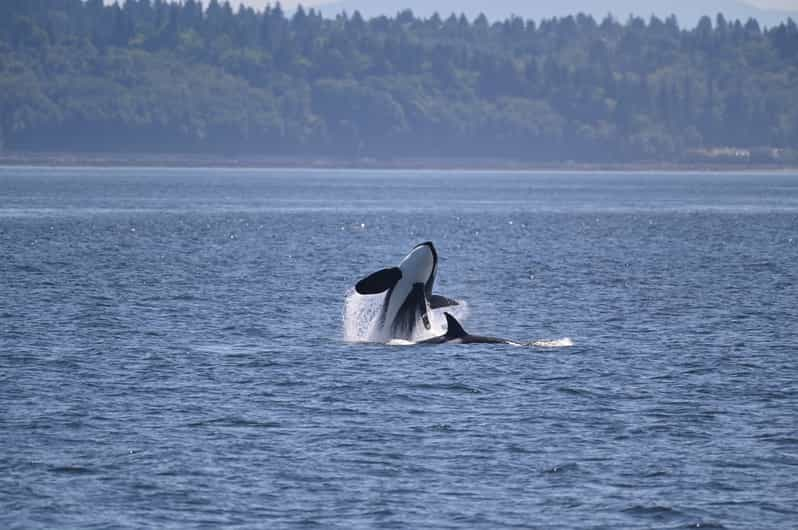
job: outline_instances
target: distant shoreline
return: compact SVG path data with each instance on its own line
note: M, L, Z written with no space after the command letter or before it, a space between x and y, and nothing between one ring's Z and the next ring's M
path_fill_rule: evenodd
M391 159L365 158L344 158L301 156L271 156L267 157L177 154L139 154L5 153L0 155L0 167L22 167L26 166L45 167L134 167L249 169L341 169L364 170L466 170L489 171L617 171L640 172L650 171L687 172L709 171L716 172L764 171L783 172L798 172L798 167L772 164L724 163L675 163L653 162L603 163L562 162L550 163L530 162L508 159L476 158L395 158Z

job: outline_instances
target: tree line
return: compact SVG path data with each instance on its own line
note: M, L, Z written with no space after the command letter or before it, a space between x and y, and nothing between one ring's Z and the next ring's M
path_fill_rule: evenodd
M219 2L136 0L106 6L101 0L3 0L0 4L0 147L16 151L152 152L361 157L493 157L545 162L683 161L701 157L746 155L770 160L796 156L798 145L798 29L792 20L766 29L756 22L704 17L692 28L681 28L675 17L599 21L582 14L536 22L513 18L495 22L455 15L418 18L411 11L366 20L356 12L325 19L318 11L299 8L289 16L278 3L261 10Z

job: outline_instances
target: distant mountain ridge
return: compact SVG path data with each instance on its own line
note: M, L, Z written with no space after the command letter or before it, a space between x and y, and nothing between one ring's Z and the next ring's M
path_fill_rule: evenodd
M411 9L415 15L427 17L437 12L442 17L462 13L472 19L483 13L491 20L502 20L512 15L535 20L584 13L600 20L610 13L621 22L631 14L648 19L652 14L664 19L674 13L681 27L693 27L702 16L707 15L714 19L720 12L728 19L756 19L761 25L774 26L790 18L798 19L798 12L764 10L737 0L710 0L701 2L686 0L655 0L644 3L628 0L611 0L604 2L585 0L561 0L557 2L531 2L527 0L495 0L488 2L481 0L337 0L316 7L327 16L333 16L343 11L351 13L357 10L366 17L385 15L391 16L404 9Z

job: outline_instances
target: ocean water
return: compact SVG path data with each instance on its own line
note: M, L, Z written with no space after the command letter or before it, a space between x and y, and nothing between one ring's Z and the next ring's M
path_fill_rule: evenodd
M0 173L0 528L511 528L796 528L798 524L798 174L672 174L313 171L186 169L2 169ZM462 301L463 327L474 333L544 343L524 348L496 345L402 346L348 342L360 322L344 321L346 295L357 280L379 268L396 264L415 243L433 239L441 257L436 292Z

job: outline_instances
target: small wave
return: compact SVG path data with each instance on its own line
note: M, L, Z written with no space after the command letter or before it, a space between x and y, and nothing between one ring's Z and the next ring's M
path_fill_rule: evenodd
M474 394L480 394L483 392L477 388L458 382L452 383L416 383L409 386L411 388L424 391L428 390L437 391L447 391L459 393Z
M640 505L635 505L622 511L626 513L638 516L652 517L658 519L662 519L685 516L682 512L670 506L660 505L652 505L648 506Z
M41 268L28 264L20 264L16 266L17 272L24 273L40 274L44 272Z
M543 473L550 474L560 473L574 471L579 469L578 463L564 463L566 464L561 464L545 469Z
M557 391L568 394L580 396L585 396L589 397L593 396L593 393L585 389L561 386L556 389Z
M266 421L261 421L238 417L224 417L218 418L194 421L185 425L189 427L207 427L211 426L216 427L244 427L267 428L276 428L281 426L280 422Z
M53 473L68 474L88 474L93 473L93 470L89 468L77 465L64 465L60 466L56 466L49 468Z

